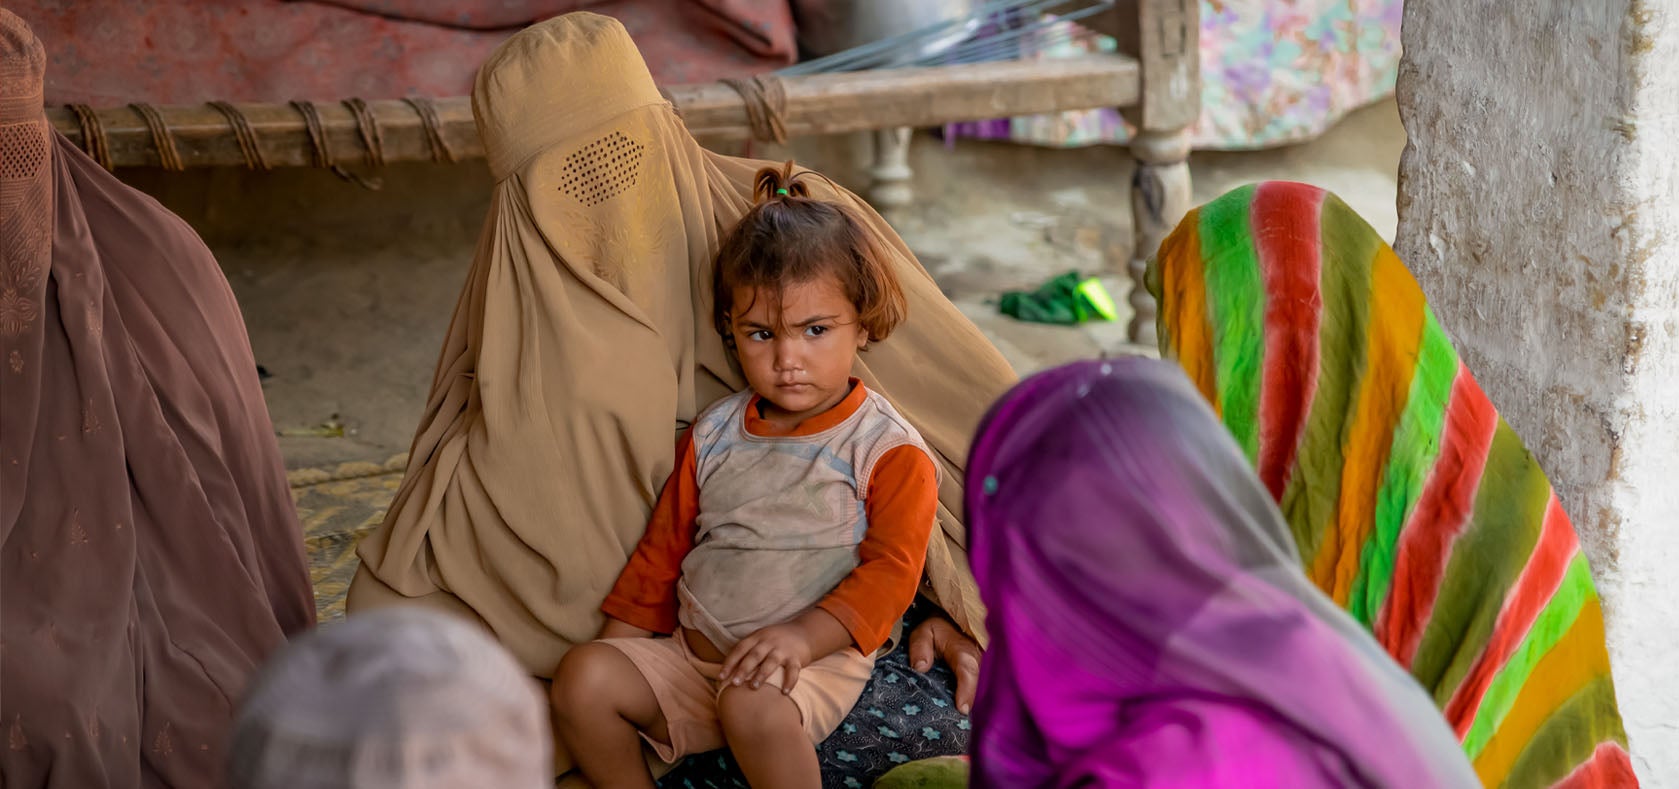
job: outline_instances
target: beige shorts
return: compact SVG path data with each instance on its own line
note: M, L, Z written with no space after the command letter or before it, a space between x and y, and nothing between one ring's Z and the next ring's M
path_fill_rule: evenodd
M643 735L664 762L673 763L686 756L722 748L726 745L718 716L717 702L724 688L717 680L722 664L702 660L693 653L681 635L670 638L638 638L601 640L626 655L650 685L667 724L670 742L665 744ZM857 701L872 672L875 660L849 647L801 668L796 685L788 695L800 712L803 726L812 743L819 744L838 727ZM778 669L766 683L782 688L784 674Z

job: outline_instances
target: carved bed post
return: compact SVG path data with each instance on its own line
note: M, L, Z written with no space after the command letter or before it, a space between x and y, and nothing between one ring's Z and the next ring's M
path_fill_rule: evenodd
M913 172L908 163L908 157L912 130L909 126L874 130L872 134L874 145L872 165L869 170L871 181L867 197L870 203L883 214L889 215L893 210L907 206L913 201L913 188L911 184Z
M1191 179L1187 159L1189 144L1187 132L1181 131L1173 133L1142 132L1130 144L1136 164L1131 188L1131 210L1133 218L1134 248L1127 268L1132 283L1128 299L1134 314L1127 330L1131 342L1153 346L1157 341L1156 322L1157 306L1145 283L1147 262L1156 252L1162 242L1191 207Z
M1129 300L1134 312L1128 333L1132 342L1153 345L1156 341L1156 305L1144 282L1147 261L1192 205L1191 178L1187 162L1189 151L1188 127L1198 118L1200 107L1199 53L1199 0L1122 0L1112 22L1122 50L1136 56L1140 66L1139 104L1125 112L1138 133L1130 145L1136 164L1131 197L1134 226L1134 249L1127 268L1133 285Z

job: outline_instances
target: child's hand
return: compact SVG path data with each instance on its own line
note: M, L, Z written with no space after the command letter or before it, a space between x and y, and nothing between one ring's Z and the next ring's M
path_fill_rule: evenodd
M786 672L782 692L789 693L796 684L800 669L812 662L812 650L803 628L795 622L762 628L739 642L726 657L718 680L737 686L748 685L754 689L760 688L778 668Z

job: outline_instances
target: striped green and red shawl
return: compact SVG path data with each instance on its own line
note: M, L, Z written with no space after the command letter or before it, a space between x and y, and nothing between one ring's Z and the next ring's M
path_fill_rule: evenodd
M1309 578L1360 621L1432 695L1455 730L1485 786L1635 786L1610 673L1600 603L1573 527L1539 466L1465 368L1407 268L1373 229L1335 196L1303 184L1272 182L1238 189L1192 212L1164 242L1148 275L1159 304L1161 354L1177 360L1231 431L1291 524Z

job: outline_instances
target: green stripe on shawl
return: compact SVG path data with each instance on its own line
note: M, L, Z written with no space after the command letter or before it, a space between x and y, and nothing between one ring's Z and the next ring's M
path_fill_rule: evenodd
M1383 604L1390 587L1400 534L1423 491L1440 450L1445 413L1458 370L1458 356L1431 311L1425 309L1424 326L1408 400L1393 434L1383 481L1377 495L1372 533L1361 550L1360 567L1348 604L1349 614L1368 628Z
M1250 186L1234 191L1202 207L1199 230L1205 270L1209 320L1213 328L1213 346L1221 417L1251 463L1257 461L1258 413L1263 355L1265 290L1251 227L1251 206L1256 187Z
M1505 600L1535 548L1552 491L1547 480L1514 431L1501 418L1493 437L1471 519L1452 549L1436 602L1411 667L1413 676L1433 694L1442 710L1487 644Z
M1583 553L1576 553L1569 565L1561 584L1542 610L1527 634L1494 677L1476 710L1474 721L1464 739L1465 750L1471 761L1476 758L1503 721L1535 666L1569 630L1586 602L1596 596L1587 560Z
M1619 714L1611 675L1603 675L1595 678L1553 713L1529 742L1509 772L1504 785L1512 787L1539 787L1554 786L1575 770L1592 759L1598 744L1611 741L1626 747L1626 736Z
M1327 530L1335 528L1342 472L1342 437L1347 418L1353 409L1355 385L1364 368L1372 264L1383 243L1377 234L1339 198L1327 194L1320 210L1320 232L1324 258L1321 263L1320 285L1322 301L1317 385L1292 474L1279 505L1292 530L1305 568L1311 567Z

